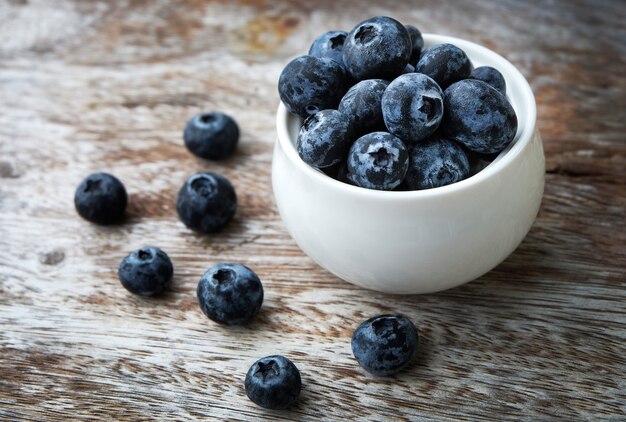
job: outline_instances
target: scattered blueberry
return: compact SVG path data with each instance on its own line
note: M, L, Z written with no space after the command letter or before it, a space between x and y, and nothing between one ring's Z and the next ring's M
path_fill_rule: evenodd
M321 58L324 57L331 59L344 66L343 57L343 47L347 34L345 31L330 31L322 34L315 39L310 48L308 54L312 56Z
M232 117L220 112L210 112L197 115L188 121L183 134L184 143L189 150L195 155L202 158L216 160L223 159L232 154L236 147L239 139L239 130L238 126Z
M483 81L467 79L455 83L444 91L444 116L442 126L442 130L445 137L458 142L475 152L487 154L494 153L501 151L514 139L517 129L517 118L514 110L504 95Z
M497 90L502 94L506 96L506 83L504 78L502 74L496 69L492 67L488 66L482 66L476 68L472 70L468 78L471 79L481 80L491 86Z
M409 64L407 64L407 65L402 73L404 74L411 73L415 73L415 67L413 65Z
M366 188L381 190L391 190L398 186L403 180L408 168L408 154L405 146L400 139L387 132L374 132L358 138L351 147L348 155L347 168L353 182L358 186Z
M280 76L278 86L280 98L290 112L305 118L323 109L336 109L340 100L348 88L349 79L341 65L335 61L328 58L321 58L306 55L294 59L284 68Z
M301 378L299 370L288 358L278 355L263 357L257 361L251 366L246 375L245 382L245 390L248 397L256 404L264 408L271 409L285 409L291 406L295 401L299 395L301 388Z
M216 173L202 172L189 177L179 191L176 206L180 220L191 229L203 233L210 233L219 230L231 220L235 213L237 206L237 199L235 191L228 179Z
M197 297L200 307L205 315L215 322L228 325L243 325L252 319L260 310L263 300L263 286L257 275L249 268L240 264L222 263L212 267L202 275L197 288Z
M451 44L442 44L427 48L422 53L419 60L415 66L416 72L425 74L433 79L443 90L454 82L467 78L472 70L472 65L465 52L456 46Z
M348 35L344 43L343 52L343 57L346 68L356 80L370 79L374 78L391 79L402 73L409 61L412 48L410 36L404 26L396 20L389 17L379 16L360 22Z
M407 318L401 315L381 315L369 319L358 326L353 335L351 343L353 354L360 365L367 371L376 376L388 376L396 373L408 365L416 354L418 343L418 332L413 323Z
M328 167L339 163L344 160L353 140L352 135L351 123L348 116L337 110L332 110L323 110L307 118L301 128L297 140L297 149L300 156L305 162L312 166L320 168Z
M111 174L105 173L93 173L87 177L80 183L75 192L74 201L75 207L79 215L86 220L95 223L105 225L119 221L123 215L127 204L127 194L124 186L121 181Z
M350 118L355 134L360 135L379 130L385 130L381 104L383 94L390 82L380 79L364 80L352 86L344 96L339 104L339 111Z
M412 145L409 149L409 167L406 175L404 181L407 187L411 190L429 189L443 186L460 181L468 177L470 172L470 164L467 156L462 147L454 142L434 136L422 142Z
M418 62L424 43L422 35L418 28L412 25L404 25L410 37L412 45L411 55L410 58L409 63L413 65L413 66Z
M389 132L397 136L407 143L413 143L426 138L437 130L443 116L443 93L437 84L428 76L418 73L412 73L399 76L389 84L382 97L382 110L385 124Z
M173 266L171 261L167 254L159 248L147 246L132 252L123 259L119 265L118 272L119 279L124 288L135 294L143 296L154 296L160 294L169 287L173 274Z

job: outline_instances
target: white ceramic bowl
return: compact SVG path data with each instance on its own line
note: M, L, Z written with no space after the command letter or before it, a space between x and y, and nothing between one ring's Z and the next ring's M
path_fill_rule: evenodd
M473 280L493 269L515 250L529 230L538 212L544 188L544 158L542 144L536 128L536 104L529 84L518 70L501 56L483 47L464 40L440 35L424 34L425 47L449 42L464 50L475 66L489 65L499 70L506 80L507 94L518 116L518 130L514 141L488 167L468 179L443 187L419 191L377 191L352 186L335 180L306 164L299 158L295 145L301 119L289 113L281 102L277 115L278 139L273 150L272 181L276 204L286 228L304 252L321 266L342 279L362 287L395 294L429 293L451 288Z

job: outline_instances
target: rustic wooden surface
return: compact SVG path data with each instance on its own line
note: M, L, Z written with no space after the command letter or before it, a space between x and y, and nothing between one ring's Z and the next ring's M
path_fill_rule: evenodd
M626 230L625 223L626 189L626 9L623 2L509 1L334 2L262 1L0 1L0 419L66 420L87 419L341 420L626 420ZM525 241L502 265L479 280L453 290L427 296L397 297L364 291L327 274L303 254L285 231L274 206L270 185L270 168L279 72L289 58L305 51L315 35L325 30L352 27L357 21L378 14L392 15L425 31L449 34L484 44L507 57L526 75L535 91L547 162L546 191L539 217ZM265 284L266 300L259 318L248 328L225 329L210 322L196 306L195 287L201 272L218 261L240 261L255 269ZM376 379L363 372L352 358L349 342L354 327L366 317L389 311L406 313L417 323L422 339L418 360L394 379ZM234 183L241 199L237 217L227 230L212 236L193 235L177 221L173 204L178 187L192 172L209 169L226 174ZM254 360L271 352L289 355L301 369L304 385L299 405L287 412L266 412L245 399L243 375ZM72 202L74 188L85 175L96 170L111 171L123 180L130 194L129 217L123 226L96 228L77 217ZM194 159L182 145L181 132L187 119L200 110L224 110L238 118L243 134L238 154L222 164ZM159 245L172 256L176 272L173 291L158 299L142 299L126 292L116 279L116 265L128 251L146 244Z

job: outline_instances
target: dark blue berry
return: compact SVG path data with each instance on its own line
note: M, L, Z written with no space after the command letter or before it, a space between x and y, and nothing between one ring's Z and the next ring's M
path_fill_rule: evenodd
M299 395L301 388L301 377L299 371L292 361L285 357L278 355L263 357L257 361L251 366L246 375L245 382L245 390L248 397L256 404L264 408L271 409L285 409L291 406L295 401Z
M123 259L119 265L118 272L119 279L122 285L129 291L135 294L143 296L152 296L159 295L169 287L173 274L173 266L171 261L167 254L159 248L147 246L132 252Z
M443 116L443 93L437 84L427 76L419 73L403 74L391 82L385 91L382 98L382 110L385 124L389 132L399 137L407 143L413 143L426 138L436 131L439 126Z
M502 94L506 96L506 83L504 78L502 74L496 69L492 67L488 66L482 66L476 68L472 70L468 78L473 79L480 80L488 84L497 90Z
M111 174L105 173L94 173L85 178L79 185L75 192L74 201L75 207L79 215L86 220L94 223L106 225L119 221L123 215L127 205L127 194L124 186L121 181Z
M514 138L517 130L517 118L514 110L506 97L485 82L472 79L456 82L444 91L444 118L442 124L443 135L447 138L462 144L472 151L485 154L497 153L504 149Z
M323 109L336 109L340 100L348 88L349 79L341 65L335 61L328 58L320 58L307 55L292 60L283 70L279 78L278 87L280 98L290 112L305 118Z
M464 51L452 44L442 44L425 49L422 53L415 67L416 72L425 74L433 79L443 90L454 82L467 78L472 70L472 64Z
M413 323L407 318L401 315L381 315L369 319L358 326L353 335L351 343L353 354L360 365L367 371L376 376L388 376L396 373L408 365L416 354L418 343L418 332Z
M470 165L466 154L461 146L451 141L435 136L422 142L412 145L409 149L409 167L406 175L404 181L409 190L417 190L433 188L443 186L460 181L468 177L470 172Z
M217 231L227 224L234 216L237 206L237 199L235 191L228 179L216 173L202 172L189 177L179 191L176 206L180 220L190 229L203 233L209 233Z
M220 112L211 112L197 115L188 121L183 134L183 138L186 146L193 154L201 158L217 160L225 158L232 154L236 147L239 139L239 128L235 121L229 116Z
M404 178L408 167L408 154L405 146L400 139L387 132L375 132L365 135L356 140L350 149L347 162L350 179L358 186L366 188L381 190L391 190L398 186Z
M411 40L412 46L411 54L409 62L410 64L415 65L419 59L424 43L422 35L419 29L412 25L405 25L406 30L409 34Z
M263 286L257 275L249 268L241 264L223 263L212 267L202 275L197 288L197 297L200 307L205 315L215 322L228 325L243 325L250 321L260 310L263 300Z
M401 73L409 62L412 46L409 34L404 26L393 18L378 16L359 23L348 35L344 43L343 57L346 68L356 80L379 78L386 79L392 79Z
M380 79L371 79L369 80L364 80L351 87L342 99L339 105L339 111L343 113L350 118L353 130L358 135L362 135L371 132L385 129L381 105L382 95L390 82Z
M300 156L306 163L312 166L320 168L328 167L339 163L345 160L348 151L353 140L350 121L348 116L336 110L322 110L306 119L299 132L297 140L297 149Z
M344 66L343 57L343 45L347 35L347 32L343 31L330 31L322 34L316 38L310 47L308 54L311 56L323 58L323 57L331 59Z

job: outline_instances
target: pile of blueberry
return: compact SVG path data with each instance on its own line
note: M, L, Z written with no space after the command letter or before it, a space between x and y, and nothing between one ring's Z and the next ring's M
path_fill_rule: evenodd
M219 263L206 271L200 278L196 293L200 309L211 320L224 325L243 325L249 322L258 314L263 302L264 292L262 282L253 270L244 265L235 263ZM384 315L367 320L356 329L352 342L353 353L360 365L372 374L383 376L394 374L408 364L415 354L417 346L417 330L410 320L400 315ZM219 174L202 172L189 177L179 190L176 207L179 218L188 228L201 233L213 233L224 227L234 216L237 206L236 192L228 179ZM292 405L299 395L302 383L300 373L292 361L281 355L272 355L260 359L251 366L245 377L245 390L248 397L259 406L271 409L285 409ZM119 179L109 173L93 173L83 180L75 190L75 207L79 215L93 223L107 225L122 221L128 201L126 189ZM174 266L168 255L158 247L146 246L127 254L119 263L118 274L122 286L132 293L142 296L156 296L167 290L173 278ZM192 118L187 124L183 136L185 144L192 153L205 159L222 159L233 153L238 143L239 129L234 120L224 113L203 113Z
M415 26L403 25L393 18L378 16L359 23L350 32L336 31L327 32L316 38L306 55L295 58L282 70L278 85L279 96L288 110L304 119L297 140L297 150L303 161L340 181L365 188L381 190L418 190L439 187L460 181L481 170L514 139L517 129L517 117L506 96L505 80L499 70L486 66L475 68L463 50L452 44L436 45L425 49L421 33Z

